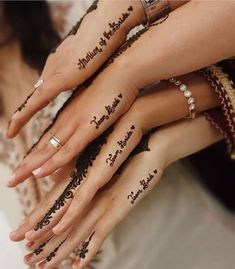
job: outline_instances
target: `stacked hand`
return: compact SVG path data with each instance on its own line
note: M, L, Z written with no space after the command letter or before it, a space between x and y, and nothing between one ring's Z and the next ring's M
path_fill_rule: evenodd
M228 28L232 25L234 18L232 11L235 6L234 3L218 3L212 7L209 2L196 2L192 1L172 12L165 22L157 26L153 26L138 39L132 46L115 59L113 63L99 73L90 85L83 84L69 108L65 108L67 113L60 116L35 150L20 165L10 179L9 186L14 186L25 179L34 171L36 176L41 177L49 174L66 164L79 154L88 144L116 121L124 112L128 110L143 87L165 78L196 70L209 64L233 55L234 51L233 40L234 36ZM8 132L9 137L15 136L23 125L41 108L62 91L80 84L93 74L111 54L125 39L127 33L134 26L144 21L145 17L142 6L139 1L122 1L113 3L106 1L101 1L96 9L87 15L82 22L75 35L69 35L49 58L42 74L43 83L36 89L34 93L13 117ZM83 69L79 69L78 60L86 56L86 52L91 48L96 47L104 33L110 22L115 21L126 12L125 20L110 38L101 53L92 58ZM226 44L214 33L213 28L216 21L218 32L224 25L221 19L223 15L229 23L223 34L228 35ZM54 149L48 142L53 134L58 138L63 146L59 151ZM213 10L215 15L204 22L205 15ZM102 21L97 30L96 20ZM202 30L201 19L206 25ZM61 117L66 124L66 129L62 123ZM193 33L200 31L199 37ZM182 65L182 56L185 60ZM223 8L223 14L221 15L221 8ZM87 38L83 38L85 32ZM210 53L214 50L218 53ZM119 103L114 107L117 102L119 98ZM204 40L209 40L205 44ZM197 54L192 52L197 50Z
M74 268L82 268L88 264L96 253L104 240L112 230L133 208L141 199L145 197L161 178L163 172L168 165L177 159L184 157L209 145L216 142L220 139L220 135L213 129L208 121L204 117L200 117L193 121L183 121L155 131L150 137L148 145L149 151L145 151L138 154L131 158L119 175L114 176L109 184L97 192L90 203L81 211L82 201L78 201L83 196L78 196L77 205L78 215L74 216L74 221L70 224L68 229L63 233L54 235L53 225L48 225L47 228L33 234L28 233L28 239L31 239L31 245L29 249L33 251L24 258L27 264L33 265L39 262L38 268L53 268L73 251L77 246L83 243L80 249L78 260L74 263ZM33 228L47 212L49 204L53 204L55 199L61 194L61 190L69 184L70 180L67 174L70 169L68 168L63 171L58 172L61 179L50 193L49 193L34 212L26 219L24 224L18 230L18 238L23 238L26 231ZM97 159L90 170L96 169ZM51 224L57 218L53 216ZM101 151L98 157L102 156L104 152ZM86 182L82 184L81 189L85 186ZM184 132L184 140L181 135ZM70 214L75 215L71 211Z
M14 116L9 127L8 136L12 137L16 135L24 124L40 109L61 92L80 85L79 89L59 114L55 122L32 151L17 168L8 185L14 186L23 181L33 172L38 177L49 175L61 168L56 174L60 178L53 189L38 207L11 236L12 240L18 241L25 238L34 243L32 248L37 248L42 242L47 242L38 255L31 255L26 258L27 263L34 264L49 257L43 268L52 268L68 255L74 248L88 238L87 249L82 249L80 255L83 260L79 266L85 266L96 252L104 239L114 226L124 218L133 207L155 184L168 164L174 161L217 141L220 137L202 116L191 122L181 122L154 132L150 140L151 151L139 154L129 161L120 176L113 175L138 144L144 134L152 128L187 117L188 110L181 92L167 82L163 82L135 101L140 89L159 80L191 71L228 56L233 52L234 48L227 48L220 52L223 44L207 31L203 31L197 21L206 14L211 6L206 3L189 3L173 12L164 23L145 32L130 48L125 51L105 68L99 68L124 41L129 30L146 19L141 5L138 1L125 1L115 2L116 8L111 7L108 1L101 1L96 9L87 15L73 35L69 35L49 58L42 74L43 83L36 89L34 93ZM210 87L202 77L195 73L181 78L192 90L197 102L197 113L219 105ZM216 40L219 53L203 57L211 49L210 44L201 45L201 39L206 37L212 41ZM120 16L124 16L119 28L112 34L103 34L110 22L118 21ZM209 20L207 29L213 26L213 21L220 17L219 9L223 3L214 6L215 17ZM53 134L61 141L62 147L58 150L48 142ZM182 23L181 34L173 31L175 23ZM202 47L197 56L200 60L196 59L191 50L199 46ZM230 23L234 18L230 14L229 6L224 6ZM196 41L193 32L201 29L201 35ZM185 16L191 21L191 28L185 26ZM185 56L184 66L179 64L182 55ZM180 45L184 40L188 42L182 49ZM75 165L71 163L77 155L79 156ZM147 185L140 185L140 179L144 179ZM95 23L98 19L102 22L99 26ZM107 45L100 39L106 37ZM89 78L97 71L95 77ZM222 27L220 21L217 27ZM139 164L141 159L145 164ZM171 39L168 35L173 32ZM88 38L82 39L85 34ZM107 134L103 132L108 129Z
M155 132L157 137L156 152L149 146L150 152L138 154L144 164L133 175L126 177L125 172L121 174L119 182L119 176L113 176L120 166L127 158L140 141L143 135L154 127L185 117L188 111L181 93L173 86L167 82L162 82L146 92L143 96L138 98L129 111L125 113L113 127L90 144L77 159L76 163L62 169L56 173L56 185L39 206L11 236L12 240L18 241L25 238L34 244L30 247L38 252L37 248L54 235L38 255L31 254L25 258L26 263L33 264L45 259L48 255L46 268L51 268L63 259L77 246L92 234L93 230L97 231L93 236L97 241L88 256L81 264L82 267L88 263L112 228L123 218L146 192L141 195L133 192L137 187L140 178L149 176L147 168L152 167L149 171L154 177L153 182L157 182L167 165L176 159L193 152L200 148L218 140L219 136L204 118L200 119L197 124L193 121L164 129ZM206 110L217 105L217 98L203 77L197 74L192 74L180 78L187 83L199 101L198 111ZM183 139L180 145L180 130L176 136L178 129L184 130L186 126L190 127L187 134L185 129L184 134L190 141L194 141L191 133L197 125L198 131L193 135L197 135L201 127L205 126L205 132L200 133L197 140L188 147L187 140ZM55 258L50 259L50 253L64 241ZM125 169L132 173L134 165L129 165L130 160ZM102 227L103 234L99 235L99 227ZM175 107L179 107L178 113L175 113ZM158 160L154 169L155 162L152 160ZM163 115L161 111L168 111ZM111 193L115 192L114 199ZM153 157L153 153L158 155ZM105 228L108 224L110 227ZM75 231L72 227L76 227Z

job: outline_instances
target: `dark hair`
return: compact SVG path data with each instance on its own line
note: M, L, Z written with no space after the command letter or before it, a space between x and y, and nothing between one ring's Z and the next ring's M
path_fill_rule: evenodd
M52 48L56 46L60 40L60 38L53 24L48 3L45 1L3 1L4 20L6 20L10 27L14 38L18 39L20 44L23 57L26 62L32 67L41 71Z

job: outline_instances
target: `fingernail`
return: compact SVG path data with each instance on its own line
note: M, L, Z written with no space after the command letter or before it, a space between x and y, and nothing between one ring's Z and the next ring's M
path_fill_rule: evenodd
M33 241L32 238L35 232L32 230L25 233L25 238L29 241Z
M8 181L7 186L10 187L13 185L16 179L16 173L13 173L13 174Z
M81 260L79 259L78 259L74 261L73 265L76 265L74 266L79 265Z
M29 254L24 257L24 261L27 262L31 261L32 257L33 259L34 253L31 253Z
M39 168L37 169L32 172L35 177L41 176L40 175L41 171L42 173L42 168Z
M39 269L45 268L45 267L47 263L47 261L45 260L41 262L37 265L37 268L41 268Z
M33 241L31 241L27 243L26 246L27 248L31 248L33 246L35 242Z
M10 239L14 240L16 238L17 234L17 230L15 230L11 232L9 236L10 238Z

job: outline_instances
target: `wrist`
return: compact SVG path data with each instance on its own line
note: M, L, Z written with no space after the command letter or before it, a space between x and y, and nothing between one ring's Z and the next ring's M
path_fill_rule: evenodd
M122 0L120 1L99 1L98 3L98 7L99 17L103 17L107 18L108 22L109 23L118 22L120 18L121 20L124 19L126 20L121 24L120 30L126 34L134 27L144 23L146 22L146 18L144 10L140 0ZM108 18L110 15L110 19Z

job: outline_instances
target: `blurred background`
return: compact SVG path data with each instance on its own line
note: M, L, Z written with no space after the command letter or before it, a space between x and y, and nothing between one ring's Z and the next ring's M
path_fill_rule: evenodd
M16 244L10 241L8 236L11 231L16 228L25 215L31 211L35 204L39 201L41 196L47 191L50 183L45 179L40 186L36 186L34 178L29 179L29 182L20 186L16 189L12 189L6 188L7 181L16 165L25 154L30 147L38 138L51 119L58 108L64 100L56 101L47 109L39 113L21 133L15 140L9 141L5 139L5 133L8 122L12 114L18 106L32 90L32 86L37 80L47 57L50 52L60 41L65 36L87 8L92 1L0 1L0 173L1 177L0 186L0 243L1 247L0 256L0 268L17 269L29 268L23 263L22 258L25 253L24 244Z
M45 109L39 112L13 141L5 140L5 132L12 113L32 90L32 86L38 78L48 55L83 14L92 1L81 0L79 1L0 1L0 173L1 177L0 186L0 268L14 269L18 268L23 269L28 267L22 263L22 258L25 251L23 244L16 244L10 241L8 237L9 232L18 226L19 222L30 212L51 187L51 182L46 178L39 181L32 177L15 189L6 188L7 180L16 166L31 146L40 136L51 121L56 112L66 98L62 96L53 102ZM208 192L212 193L223 207L231 212L235 212L235 178L230 176L235 164L228 159L224 145L219 144L191 157L191 161L199 168L202 181ZM213 172L207 169L208 165L213 168ZM219 156L213 153L219 151Z

